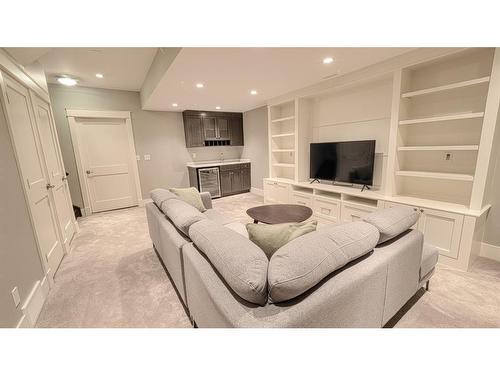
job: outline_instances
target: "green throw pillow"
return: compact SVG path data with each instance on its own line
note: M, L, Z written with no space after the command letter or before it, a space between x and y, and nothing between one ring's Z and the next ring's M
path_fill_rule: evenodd
M316 220L309 221L298 223L288 223L269 225L271 224L258 224L250 223L246 225L247 230L249 235L249 239L262 249L269 259L271 258L275 251L294 239L308 233L316 230L317 222Z
M170 188L169 191L175 194L182 200L196 208L201 212L205 212L206 210L200 195L199 191L194 187L188 188Z

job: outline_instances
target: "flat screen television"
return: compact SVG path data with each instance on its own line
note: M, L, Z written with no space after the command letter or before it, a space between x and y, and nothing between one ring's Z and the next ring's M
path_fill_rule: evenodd
M369 140L365 141L334 142L324 143L310 143L310 178L314 179L365 185L369 186L373 185L374 155L375 157L375 140Z

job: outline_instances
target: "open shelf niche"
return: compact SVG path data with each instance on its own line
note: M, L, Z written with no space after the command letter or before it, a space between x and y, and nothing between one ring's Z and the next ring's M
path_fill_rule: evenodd
M393 100L399 100L399 109L394 127L397 132L397 141L395 153L393 195L432 200L470 207L473 187L487 101L494 54L494 49L468 49L468 50L439 59L402 69L400 91L399 96Z
M308 127L307 119L303 118L307 115L307 110L304 99L295 99L278 104L270 105L268 109L269 158L269 163L270 177L291 181L298 181L305 178L304 173L306 170L304 155L308 155L307 149L309 140ZM299 160L299 152L302 159Z

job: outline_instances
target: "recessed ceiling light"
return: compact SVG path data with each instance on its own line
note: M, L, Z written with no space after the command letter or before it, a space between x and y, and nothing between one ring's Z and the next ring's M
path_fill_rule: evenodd
M173 108L174 107L178 107L178 104L176 103L172 103Z
M58 77L57 80L60 84L67 86L73 86L77 84L77 82L75 79L68 77Z
M198 88L203 88L204 86L204 84L202 83L197 83L196 86Z
M216 106L215 109L219 110L222 108L220 106Z
M333 62L334 61L332 57L327 57L323 59L323 64L329 64Z
M101 79L102 77L103 79L103 74L99 73L95 74L96 77Z
M255 90L251 90L250 93L252 95L257 95L257 91Z

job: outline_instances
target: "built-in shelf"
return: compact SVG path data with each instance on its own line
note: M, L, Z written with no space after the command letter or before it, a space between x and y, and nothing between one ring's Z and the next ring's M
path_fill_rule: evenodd
M270 136L273 138L286 137L290 137L295 135L295 133L293 132L291 133L287 133L277 134Z
M400 121L399 124L402 125L416 124L437 122L457 120L468 119L481 118L484 116L484 112L474 112L472 113L468 113L452 115L439 116L423 118L404 120Z
M477 85L489 82L490 80L490 76L464 81L459 82L451 84L425 89L413 91L402 94L402 98L408 98L445 91Z
M272 152L277 153L284 153L295 152L295 149L273 149Z
M295 164L291 163L274 163L273 166L276 167L295 168Z
M277 123L286 121L291 120L292 120L296 117L294 116L288 116L286 117L278 118L271 121L273 123Z
M396 172L396 176L414 177L427 178L447 180L468 181L473 181L474 178L473 175L465 174L451 173L431 172L417 171L401 170Z
M398 151L477 151L480 147L477 145L450 145L446 146L440 145L442 146L402 146L398 147Z

